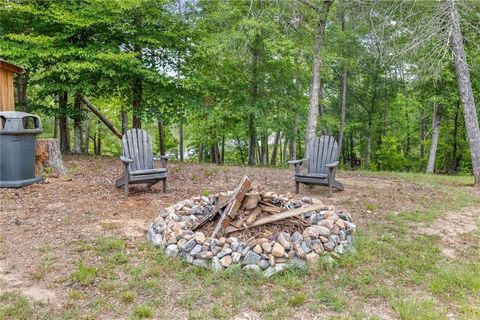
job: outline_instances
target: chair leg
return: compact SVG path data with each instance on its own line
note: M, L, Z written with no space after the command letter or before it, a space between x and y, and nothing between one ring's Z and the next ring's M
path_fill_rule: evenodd
M295 181L295 193L298 194L299 192L299 182Z
M124 191L124 195L126 199L128 197L129 189L128 183L129 183L128 179L128 175L129 174L125 173Z
M166 193L167 193L167 178L164 178L163 181L163 192Z
M328 180L328 188L329 188L328 192L328 196L329 198L333 196L333 176L331 175L329 175Z

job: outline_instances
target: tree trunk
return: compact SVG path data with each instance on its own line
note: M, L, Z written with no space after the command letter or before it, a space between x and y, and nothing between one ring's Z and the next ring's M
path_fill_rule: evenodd
M431 144L428 162L426 170L426 173L433 173L434 171L436 154L438 143L438 142L440 131L441 120L440 115L441 111L440 110L440 106L435 104L434 107L432 119L432 135Z
M447 0L450 10L450 19L452 26L450 37L450 45L454 55L455 69L460 98L464 107L464 116L467 135L470 148L472 164L474 176L474 183L475 187L480 188L480 131L475 103L470 78L470 73L467 62L460 25L460 18L454 0Z
M183 121L180 121L179 126L179 161L182 162L184 161L184 144L183 127Z
M221 146L221 162L222 166L224 164L225 156L225 136L223 133L222 137Z
M159 149L160 155L164 156L166 152L165 143L164 131L163 118L162 113L159 111L156 112L157 127L159 138Z
M277 156L277 152L279 144L280 136L280 130L278 130L275 135L274 143L271 158L270 165L275 166L276 164Z
M70 152L70 134L68 124L68 92L62 92L59 96L59 113L60 111L59 120L60 142L60 149L62 153L66 153Z
M290 160L295 160L297 152L296 151L297 146L296 145L296 141L298 128L299 116L298 112L296 112L292 124L292 136L289 140L289 154Z
M452 157L452 163L449 171L452 173L458 172L457 171L458 164L457 159L458 137L458 122L460 105L460 101L458 101L456 111L455 109L454 126L453 138Z
M333 0L325 0L322 6L319 10L319 22L318 20L316 35L313 53L312 78L310 94L309 113L308 117L306 138L305 145L305 154L308 154L311 143L315 137L319 110L319 105L321 93L321 58L320 56L323 43L323 35L325 30L328 13L333 2Z
M339 154L341 154L343 143L344 132L345 122L345 118L347 102L347 83L348 75L347 66L345 65L344 67L342 81L342 99L341 103L340 122L339 134L338 145L338 150Z
M128 130L128 115L126 109L125 111L125 107L122 107L121 112L121 119L122 137Z
M251 101L251 105L252 109L256 109L259 87L258 78L259 56L259 46L261 41L259 36L257 36L252 47L252 82ZM255 153L257 145L256 122L254 113L250 113L248 126L249 132L249 144L248 165L255 165Z
M28 103L27 88L29 76L29 72L23 72L25 73L18 74L17 77L17 94L16 99L17 97L18 110L21 111L25 112L29 112Z
M365 169L368 170L369 170L370 166L371 148L372 138L372 117L371 113L368 113L368 117L367 134L367 146L365 162Z
M101 147L102 143L101 142L101 125L99 120L97 118L96 135L96 147L95 154L97 155L101 155Z
M82 151L83 138L82 125L82 109L81 96L78 92L75 96L74 103L74 144L73 153L79 155Z
M257 145L256 130L255 126L254 115L250 115L249 118L248 129L249 127L249 137L248 158L248 165L250 166L255 165L256 153Z
M84 143L82 153L87 154L89 153L90 145L90 140L91 126L92 116L92 112L88 111L87 110L87 115L86 126L85 130Z
M51 168L52 172L55 176L62 175L68 173L63 164L60 150L56 139L40 139L36 141L36 146L35 169L36 175L41 175L45 168Z
M142 82L140 79L135 79L132 86L133 102L133 110L132 127L135 128L141 128L141 113L142 93L143 89Z
M54 116L54 130L53 137L54 139L58 139L59 124L59 120L58 116Z
M420 112L420 154L420 159L423 160L424 156L424 150L425 132L425 114L423 108L422 108Z
M200 143L199 148L198 154L199 158L199 163L202 163L203 161L204 146L203 143Z
M268 158L269 153L268 146L268 135L262 135L261 140L261 144L260 163L265 166L268 165L269 156Z

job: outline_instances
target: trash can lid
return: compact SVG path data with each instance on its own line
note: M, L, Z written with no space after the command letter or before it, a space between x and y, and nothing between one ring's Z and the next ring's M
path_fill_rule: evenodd
M2 111L0 114L0 134L37 134L43 132L42 125L39 117L35 115L29 113L14 111Z

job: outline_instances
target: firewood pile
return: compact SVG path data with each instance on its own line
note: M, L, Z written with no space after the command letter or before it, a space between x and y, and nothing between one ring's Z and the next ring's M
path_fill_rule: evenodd
M355 227L349 214L336 210L331 206L326 206L319 200L306 197L297 200L289 193L279 195L256 185L246 175L235 190L217 195L196 197L179 202L162 210L159 216L149 229L148 238L155 245L164 249L167 256L179 256L183 259L196 265L218 270L239 264L243 269L260 271L269 276L284 269L289 265L306 266L307 262L314 263L327 253L334 255L342 254L352 249Z

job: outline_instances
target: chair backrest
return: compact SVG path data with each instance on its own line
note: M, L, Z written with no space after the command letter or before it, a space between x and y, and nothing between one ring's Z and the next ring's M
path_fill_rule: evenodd
M328 169L326 165L334 162L339 160L338 144L332 136L323 135L315 138L312 142L309 152L309 168L307 172L317 174L328 174Z
M141 129L130 129L123 135L122 140L122 155L134 161L130 165L130 170L140 170L153 169L153 162L152 139L150 135L145 131Z

